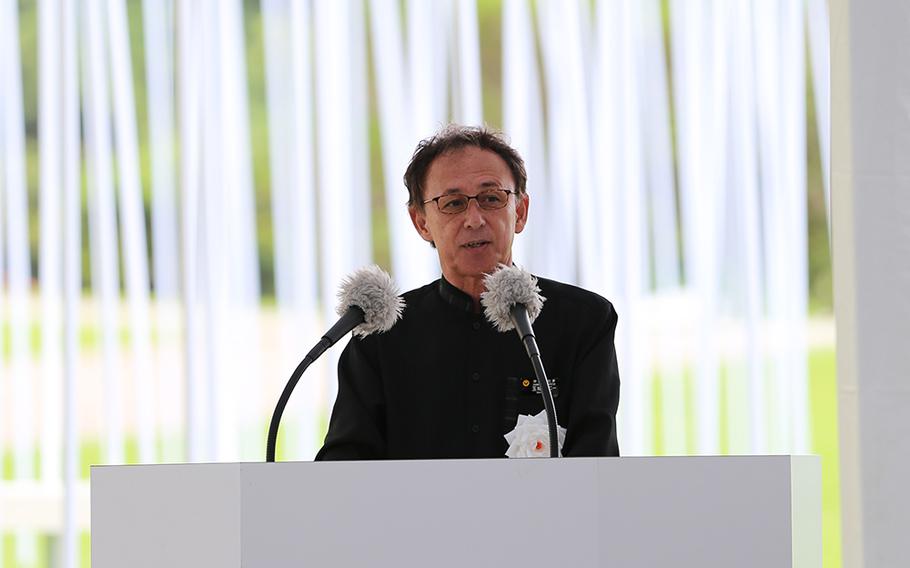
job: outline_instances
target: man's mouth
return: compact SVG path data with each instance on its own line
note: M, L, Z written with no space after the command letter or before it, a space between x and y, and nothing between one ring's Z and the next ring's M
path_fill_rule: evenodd
M470 249L475 249L480 248L490 243L490 241L486 240L474 240L476 241L471 241L460 246Z

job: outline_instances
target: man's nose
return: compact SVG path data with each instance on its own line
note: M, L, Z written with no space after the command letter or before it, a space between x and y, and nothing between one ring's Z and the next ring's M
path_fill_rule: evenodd
M469 200L467 208L464 214L465 215L464 222L466 228L473 228L482 227L485 223L484 212L479 205L476 199Z

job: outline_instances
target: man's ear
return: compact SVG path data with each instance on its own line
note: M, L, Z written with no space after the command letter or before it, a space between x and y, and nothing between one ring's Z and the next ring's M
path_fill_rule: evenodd
M515 233L521 233L523 230L527 222L529 206L529 197L527 193L522 193L518 198L516 208L516 214Z
M433 239L431 234L427 227L425 210L420 209L418 206L408 206L408 212L414 226L420 236L426 241L432 243Z

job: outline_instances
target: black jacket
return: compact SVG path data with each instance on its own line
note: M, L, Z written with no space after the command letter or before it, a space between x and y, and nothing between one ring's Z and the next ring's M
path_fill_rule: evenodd
M442 279L404 294L406 305L402 318L389 332L350 340L339 361L339 389L324 445L317 455L316 460L369 459L487 458L504 456L507 446L503 436L514 427L518 414L536 414L544 409L541 396L534 391L533 368L516 332L498 333L481 313L474 313L472 298ZM537 282L545 299L541 313L533 325L549 382L555 383L555 399L558 423L567 428L563 456L618 456L616 417L620 384L614 343L617 315L611 303L595 293L540 277Z

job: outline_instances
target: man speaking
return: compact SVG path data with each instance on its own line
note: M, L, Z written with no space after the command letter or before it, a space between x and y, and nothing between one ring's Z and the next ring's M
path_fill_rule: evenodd
M513 236L523 231L528 219L527 175L522 158L499 134L482 128L451 125L419 143L403 179L409 192L408 210L415 229L438 252L442 278L404 295L405 307L401 321L385 333L352 338L340 358L338 371L339 389L324 444L316 460L375 459L485 458L505 456L509 446L504 435L512 431L520 415L538 416L544 406L530 360L516 335L498 332L484 316L481 303L485 277L501 264L511 266ZM610 302L595 293L540 277L537 283L545 303L533 326L553 395L560 428L565 428L563 456L618 456L615 418L619 399L619 378L614 343L617 315Z

